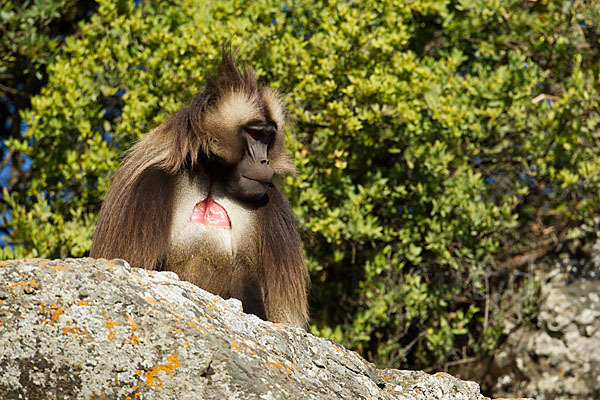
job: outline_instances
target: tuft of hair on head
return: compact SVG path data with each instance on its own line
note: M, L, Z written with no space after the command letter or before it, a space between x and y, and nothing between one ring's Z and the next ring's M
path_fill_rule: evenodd
M205 78L206 90L216 96L216 101L220 96L225 95L229 92L244 92L249 96L256 95L258 91L258 86L256 77L252 69L245 63L240 63L239 68L236 58L235 52L231 47L230 42L223 43L220 60L218 64Z
M200 139L200 145L203 152L207 157L215 156L227 163L234 164L239 161L243 153L243 145L238 133L239 127L252 120L260 119L262 110L259 90L255 74L245 63L239 66L234 53L227 42L223 47L219 62L205 77L205 88L203 92L194 98L190 107L190 122L196 134Z

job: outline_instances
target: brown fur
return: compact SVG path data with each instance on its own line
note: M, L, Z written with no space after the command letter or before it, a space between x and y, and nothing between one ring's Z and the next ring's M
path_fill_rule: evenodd
M206 240L197 243L198 236L191 238L187 246L172 247L174 215L178 201L175 197L182 173L196 178L189 181L192 189L207 185L207 179L201 171L215 159L222 165L237 165L245 151L239 131L241 126L254 121L270 121L276 125L276 135L268 150L270 162L275 175L294 173L294 167L286 153L283 137L285 114L279 95L270 89L258 87L254 73L247 67L238 68L231 52L224 49L220 65L207 76L205 90L192 99L191 103L151 131L133 147L115 174L101 209L90 255L96 257L125 259L134 267L174 270L182 277L225 297L231 296L241 299L246 311L276 322L291 322L305 328L308 320L306 292L308 278L299 236L290 205L277 188L271 184L263 203L246 205L233 199L223 200L244 217L237 221L232 219L231 241L236 254L234 258L217 254L214 245L208 246ZM221 230L216 237L208 227L203 239L220 238ZM188 212L187 205L178 215ZM217 193L222 184L216 182ZM222 265L232 259L231 265Z
M287 200L276 187L272 186L268 192L269 200L267 204L259 209L259 220L260 256L265 274L266 291L265 296L266 311L268 315L280 320L291 320L298 319L304 323L298 325L303 326L308 323L308 316L306 290L309 279L300 244L301 240L296 226L295 217ZM282 303L279 299L286 299Z

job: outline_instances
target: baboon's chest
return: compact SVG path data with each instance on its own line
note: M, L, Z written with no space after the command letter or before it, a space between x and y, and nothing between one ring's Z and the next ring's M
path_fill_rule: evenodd
M225 296L233 272L239 265L241 260L252 261L258 251L256 236L254 212L235 200L229 199L217 185L213 187L210 201L206 201L210 191L208 181L198 176L181 175L177 180L176 184L169 249L166 260L166 268L177 273L180 277L216 294Z

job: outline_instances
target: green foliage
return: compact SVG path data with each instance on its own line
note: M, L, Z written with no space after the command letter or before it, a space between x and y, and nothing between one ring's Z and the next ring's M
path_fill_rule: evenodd
M295 141L291 140L299 172L285 187L298 216L313 282L312 297L313 332L335 338L384 366L439 366L466 353L490 351L498 338L500 310L491 303L495 270L505 258L534 247L541 241L597 214L600 178L598 63L600 27L599 8L593 1L409 1L330 1L319 5L313 2L225 1L205 3L181 0L141 3L100 1L99 8L75 38L69 36L58 60L49 67L49 81L24 117L31 126L21 139L8 144L19 153L34 159L27 189L5 195L10 216L1 223L10 230L14 249L4 249L2 256L79 257L89 247L95 216L120 156L137 139L195 95L222 42L229 38L262 79L286 93Z
M22 56L26 56L31 61L22 66L22 73L36 72L38 80L42 78L42 73L39 65L44 65L53 60L54 51L59 43L58 38L53 38L48 35L49 25L62 15L65 10L69 10L74 4L76 0L63 0L48 2L38 0L29 2L9 1L1 1L0 6L0 24L3 28L0 38L0 75L4 78L13 73L12 69Z
M10 191L18 191L23 187L28 185L28 169L29 161L5 146L4 140L10 137L18 138L26 126L21 119L21 111L30 107L30 98L38 93L46 78L45 69L47 65L53 62L65 35L73 32L76 27L75 21L80 20L93 6L93 0L59 0L53 1L31 0L0 0L0 186ZM4 243L2 239L8 232L0 226L0 243Z

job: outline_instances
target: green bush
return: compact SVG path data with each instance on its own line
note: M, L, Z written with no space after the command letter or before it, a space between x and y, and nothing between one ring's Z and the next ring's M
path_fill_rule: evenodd
M600 10L596 2L574 1L341 1L315 2L223 1L204 3L185 1L103 2L77 37L69 37L57 61L49 67L49 81L23 118L31 125L21 140L11 140L9 146L33 160L29 188L18 193L4 193L3 226L11 230L10 245L2 249L2 257L51 257L84 256L88 250L100 202L119 159L135 140L187 102L202 83L201 78L216 57L222 42L230 38L245 60L255 67L260 78L286 94L291 119L290 140L300 173L285 186L299 220L312 279L312 332L336 339L383 366L441 368L445 362L491 350L501 332L501 311L493 300L499 288L494 282L521 265L516 257L547 245L547 240L598 214L600 169L599 123L599 65Z
M5 147L3 141L10 137L19 137L23 128L20 112L30 107L30 96L38 93L46 78L45 69L48 64L52 63L62 42L61 38L66 34L72 33L76 22L93 9L93 0L56 0L52 1L38 0L5 0L0 2L0 147L0 185L16 191L28 178L26 171L28 163ZM0 235L5 235L5 231L0 229Z

